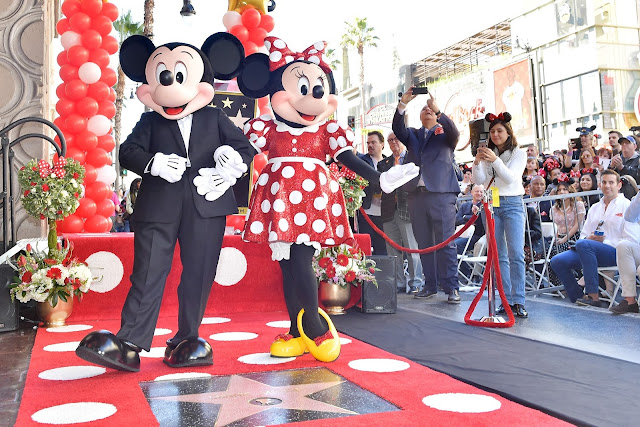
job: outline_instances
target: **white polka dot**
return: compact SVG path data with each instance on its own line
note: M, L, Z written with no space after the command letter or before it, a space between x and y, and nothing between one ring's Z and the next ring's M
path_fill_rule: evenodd
M265 40L264 43L265 48L268 50L271 48L271 42L267 40Z
M340 186L337 181L333 180L330 183L330 188L331 192L336 193L340 188Z
M92 254L85 259L93 276L99 278L93 281L89 289L91 292L104 293L111 291L121 283L124 275L124 268L121 260L114 253L105 251L100 251Z
M269 177L266 173L265 174L261 174L257 181L258 185L263 186L267 184Z
M321 210L320 211L325 209L327 204L327 200L323 197L317 197L314 201L314 206L317 210Z
M105 368L94 366L68 366L66 367L57 368L44 371L38 374L38 377L45 380L51 380L64 381L95 377L103 374L107 371Z
M337 140L333 137L330 137L329 140L329 145L331 150L336 150L338 146Z
M294 60L293 56L288 55L288 56L285 57L285 61L288 65L290 63Z
M278 227L281 228L279 229L285 232L289 229L289 224L286 218L281 218L278 223Z
M308 59L308 61L317 65L320 63L320 59L316 56L310 56Z
M159 336L171 334L172 330L164 328L156 328L154 332L154 336Z
M60 333L75 332L87 330L93 328L93 326L87 325L78 324L74 325L68 325L56 327L47 328L46 330L47 332Z
M351 142L353 141L355 137L354 133L351 129L347 129L345 133L346 139Z
M216 273L214 280L216 283L222 286L231 286L237 284L245 277L247 270L247 260L245 254L236 248L232 247L223 247L220 252Z
M261 136L257 138L256 144L258 147L259 148L263 148L266 144L266 138L263 136Z
M251 125L248 121L243 127L243 133L246 134L248 133L251 128Z
M305 233L302 233L297 237L296 242L297 243L303 243L308 242L310 241L310 237L309 235Z
M352 343L352 340L347 338L341 337L340 338L340 344L343 345L349 344Z
M320 233L326 229L326 225L325 221L321 220L322 219L318 219L313 222L312 227L315 232Z
M285 167L284 167L281 173L284 178L289 178L293 177L295 173L295 169L291 166L287 166Z
M317 53L318 51L317 49L313 48L314 49L309 49L311 50L307 51L307 53L312 55Z
M260 234L264 229L264 228L263 224L259 221L255 221L250 225L250 229L252 233L256 234Z
M320 173L318 177L319 177L319 181L322 186L324 186L327 182L327 178L325 174L326 173Z
M390 359L370 358L372 359L360 359L354 360L348 363L349 367L358 371L371 372L377 372L381 373L386 372L396 372L408 369L411 366L406 362L398 360Z
M279 62L282 57L282 53L279 51L274 51L270 53L269 58L272 62Z
M274 172L276 172L281 166L281 162L274 162L271 167L271 171Z
M283 320L281 321L276 321L268 322L266 325L270 327L277 328L284 328L289 329L291 325L290 321L288 320Z
M186 372L180 373L170 374L159 376L154 379L154 381L167 381L172 380L170 381L186 379L211 378L211 374L198 372Z
M251 365L271 365L287 363L295 360L295 357L285 358L271 357L270 353L256 353L243 356L237 359L239 362Z
M327 239L326 238L325 244L328 245L333 245L335 244L335 240L331 238Z
M254 142L258 139L258 135L252 133L252 134L249 135L249 140L250 142Z
M254 130L258 131L262 131L264 129L265 125L266 124L262 121L258 120L258 121L253 122L252 126Z
M276 212L280 213L284 212L285 208L285 203L280 199L276 199L273 203L273 210Z
M273 42L273 44L276 48L281 49L285 48L286 46L285 42L283 40L279 39L275 39Z
M64 352L75 351L79 344L78 340L74 342L67 342L48 345L43 348L44 351L51 352Z
M254 339L258 337L258 334L254 333L246 332L225 332L223 333L219 333L211 335L210 338L217 341L242 341Z
M305 191L310 192L314 190L316 186L315 182L313 180L309 179L305 179L302 184L302 187Z
M313 162L309 161L304 161L303 164L303 168L307 170L307 171L311 171L315 170L316 166Z
M289 196L289 199L292 204L299 204L302 200L302 193L299 191L292 191Z
M338 146L342 147L346 147L347 143L346 138L345 140L344 136L339 136L337 140Z
M314 43L314 45L313 45L315 49L320 50L324 49L325 45L325 43L321 41Z
M339 204L333 204L331 209L334 216L339 217L342 213L342 206Z
M94 421L104 419L109 417L117 412L117 408L111 404L96 402L79 402L77 403L70 403L46 408L38 411L31 416L33 421L45 424L71 424Z
M335 133L339 128L339 126L337 122L330 122L327 126L326 128L327 132L331 133Z
M336 228L336 235L340 238L342 238L344 235L344 226L342 225L338 225Z
M206 317L202 320L201 324L217 324L226 323L231 321L231 319L222 317Z
M297 152L297 147L296 149L295 147L290 150L293 152Z
M145 358L163 358L165 353L166 348L164 347L152 347L148 352L144 350L140 352L139 356Z
M275 195L279 190L280 185L279 184L278 182L274 182L271 186L271 188L270 190L272 195Z
M500 401L490 396L477 394L457 393L443 393L424 397L421 401L427 406L444 411L463 413L481 413L494 411L500 409L501 405Z
M300 226L304 225L307 221L307 215L301 211L294 216L294 223L299 226Z
M271 208L271 204L269 200L265 199L261 204L261 208L264 214L269 212Z
M269 234L268 241L273 242L277 241L279 238L278 239L278 234L274 231L270 231Z

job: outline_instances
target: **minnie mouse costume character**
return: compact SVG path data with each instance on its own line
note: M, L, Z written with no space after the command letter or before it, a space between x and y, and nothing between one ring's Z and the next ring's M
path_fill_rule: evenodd
M180 241L180 253L183 270L178 290L179 303L178 330L174 337L167 341L164 363L172 367L209 365L213 363L211 346L198 333L215 275L225 227L226 215L237 213L237 205L233 193L229 188L246 170L253 157L253 151L244 135L221 110L208 106L214 97L213 77L225 80L233 78L241 69L244 58L242 44L229 33L216 33L209 37L200 49L184 43L170 43L157 47L146 37L136 35L125 40L121 47L120 63L124 72L129 78L143 84L136 90L139 100L153 111L145 113L121 147L119 158L122 166L143 177L132 218L135 224L133 273L130 278L132 285L123 307L120 331L115 335L108 331L92 332L83 339L75 352L78 356L92 363L124 371L139 371L139 351L150 349L161 304L166 279L171 268L176 241Z
M352 151L353 133L348 127L328 118L337 110L337 100L332 70L321 58L327 43L319 41L300 53L291 51L283 41L275 37L267 37L264 43L270 55L259 53L250 55L238 77L239 87L245 95L258 98L269 95L275 117L263 116L252 120L245 125L244 132L257 152L269 151L269 159L257 181L252 193L243 239L250 242L269 243L273 259L279 261L282 270L284 296L291 322L289 333L278 335L270 350L273 357L294 357L309 352L318 360L329 363L340 355L339 337L328 315L318 307L317 279L312 268L313 254L323 246L332 246L344 243L354 245L354 240L347 218L343 194L337 181L333 179L325 164L326 156L329 155L372 183L380 183L384 192L389 192L416 176L418 168L410 163L381 174L357 157Z

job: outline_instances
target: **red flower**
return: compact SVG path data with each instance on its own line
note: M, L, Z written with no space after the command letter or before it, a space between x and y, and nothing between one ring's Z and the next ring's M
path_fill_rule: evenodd
M341 266L347 266L349 262L349 257L348 257L344 254L339 254L337 257L337 263Z
M62 271L58 268L51 268L47 273L47 277L54 279L58 279L62 277Z
M26 250L29 252L33 251L32 250L32 248L31 244L27 244L26 246Z
M350 197L348 200L350 202L354 201L352 200L354 199Z
M73 176L74 179L76 179L80 176L79 175L78 173L74 173Z
M439 126L435 129L434 134L437 135L444 134L444 131L442 127L440 126Z
M325 269L332 265L331 259L327 257L324 257L320 259L318 263L320 267L325 268Z
M355 280L356 276L356 275L354 271L348 271L345 275L345 279L347 282L351 282L351 281Z
M30 193L29 190L26 190L24 193L24 197L27 197L29 194Z
M31 182L30 184L31 186L35 186L38 185L34 182Z
M45 192L49 190L49 186L47 184L43 184L42 187L43 191L45 191Z
M43 221L46 217L42 214L40 216L41 221L42 219Z
M47 259L44 259L45 264L50 265L55 265L57 264L57 260L53 259L45 258Z
M27 271L22 275L21 279L23 283L30 283L32 279L32 273L28 271Z
M352 190L355 188L352 186L348 187Z
M335 269L332 264L331 266L326 269L327 276L330 277L334 277L336 273Z
M24 255L20 255L17 261L17 265L20 267L22 267L26 265L26 259Z
M373 267L369 267L369 272L373 274L375 273L375 269Z
M75 198L78 198L79 197L79 193L75 192L74 195Z
M25 169L25 168L23 165L20 169L21 171Z
M57 213L58 215L62 215L63 213L63 211L62 210L58 210Z
M32 167L33 172L34 171L37 171L39 169L36 167Z

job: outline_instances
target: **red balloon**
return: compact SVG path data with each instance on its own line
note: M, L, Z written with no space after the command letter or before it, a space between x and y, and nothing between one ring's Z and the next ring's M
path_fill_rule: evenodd
M70 48L67 52L67 56L70 63L78 67L85 63L89 61L89 50L81 45L75 45Z
M71 214L60 221L57 221L57 231L64 233L81 233L84 227L84 223L81 217L75 214Z
M83 0L81 4L81 10L85 13L91 17L93 17L101 13L102 7L102 0Z
M81 12L77 12L69 18L69 22L70 28L80 34L81 34L85 31L90 28L91 22L91 18L86 14Z
M255 154L253 161L253 167L259 174L267 163L268 159L265 153L261 153L256 155Z
M237 38L242 43L243 43L248 40L249 36L249 33L247 29L244 25L239 24L232 27L229 31L229 32Z
M252 29L249 33L249 40L253 42L258 46L262 46L264 44L264 40L267 36L267 31L264 29L259 27Z
M109 89L109 95L107 98L109 101L114 102L116 101L116 94L115 90L111 87Z
M88 95L94 99L99 102L106 100L109 96L110 92L110 87L105 83L101 81L89 85L88 90Z
M115 85L117 82L117 76L115 71L111 68L106 68L102 69L102 74L100 78L100 81L102 81L110 87Z
M102 43L102 37L98 31L91 29L86 29L81 35L81 42L83 46L90 50L96 49L100 47Z
M92 19L91 28L99 32L103 36L109 35L112 29L112 24L111 20L107 17L103 15L99 15L97 16L93 16Z
M101 47L106 50L110 55L115 54L118 50L119 46L118 42L116 38L112 36L106 36L102 38L102 42Z
M250 30L255 28L259 26L261 19L260 12L255 9L251 8L246 10L242 13L241 18L243 24L246 28Z
M78 79L78 67L71 64L66 64L61 67L59 73L61 78L64 82L68 82L75 79Z
M94 63L98 65L102 69L103 69L109 66L110 60L109 55L107 51L101 48L96 48L98 49L90 50L89 61Z
M108 198L110 199L112 192L109 185L99 181L95 181L90 184L86 185L85 190L85 196L93 200L98 204L101 200Z
M57 56L57 62L60 67L69 63L67 55L67 51L61 51Z
M77 78L76 80L72 80L66 84L65 91L66 97L74 101L77 101L81 99L86 97L88 92L88 88L86 84Z
M87 118L91 118L97 114L99 109L99 105L97 101L90 97L85 97L76 102L76 106L75 108L77 113Z
M76 113L72 113L66 118L65 123L66 128L71 132L69 133L75 134L79 133L85 130L87 125L87 118L80 115Z
M98 137L98 140L97 147L101 148L107 152L109 153L112 152L115 148L115 141L112 135L108 134Z
M94 215L85 221L84 228L85 232L94 233L104 233L109 232L111 228L110 221L106 217L98 215Z
M87 130L86 130L77 134L76 138L78 147L86 152L90 152L96 148L98 144L98 137L93 133Z
M60 116L65 118L74 112L74 102L68 99L64 98L61 98L56 104L56 110Z
M63 13L66 17L70 17L81 10L80 0L65 0L62 5L61 9Z
M274 29L275 25L274 18L270 15L266 14L261 16L261 20L259 26L267 31L267 33L271 32Z
M95 202L89 198L85 197L79 200L80 205L78 207L75 214L83 218L87 218L92 216L96 214L97 206Z
M59 35L60 35L69 30L70 28L69 22L67 18L63 18L58 21L56 25L56 29Z
M257 52L259 48L257 44L249 40L250 41L243 42L244 49L245 51L245 55L248 56L252 54Z
M99 168L108 164L110 164L110 158L105 150L100 148L96 148L87 153L86 160L87 162L96 168ZM95 200L99 200L99 198L91 197Z
M238 230L242 230L244 228L245 218L243 215L228 215L226 219L226 225L233 228Z
M97 177L97 170L93 166L89 164L85 164L84 166L85 170L85 174L84 183L85 187L92 183L96 181Z
M53 124L55 125L64 132L65 126L65 122L66 118L60 117L56 117L58 118L54 119Z
M117 20L118 18L118 14L119 14L117 6L112 3L106 2L108 3L103 3L102 9L101 13L108 18L113 22Z
M80 164L84 164L86 161L86 154L82 151L77 148L73 147L67 149L66 156L74 159L80 163Z
M113 216L115 208L113 201L109 197L97 202L96 203L96 215L107 217Z
M65 98L66 96L66 85L64 82L56 87L56 95L58 98L59 99Z
M108 118L111 119L115 116L115 112L116 112L114 103L110 101L106 100L108 101L103 101L99 103L99 105L98 114L103 115Z

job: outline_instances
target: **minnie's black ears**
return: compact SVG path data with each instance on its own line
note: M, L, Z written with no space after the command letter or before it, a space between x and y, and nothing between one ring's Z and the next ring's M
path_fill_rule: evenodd
M244 49L240 41L234 35L224 32L218 32L208 37L203 44L201 50L208 59L212 66L214 73L214 78L222 80L229 80L235 77L240 72L243 67L244 55Z
M244 67L238 76L237 82L242 93L246 96L254 98L259 98L270 94L270 79L271 75L269 65L269 58L266 54L260 53L254 53L245 59Z

